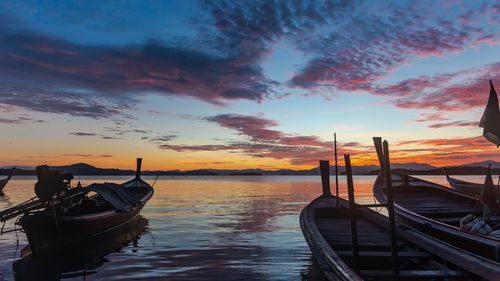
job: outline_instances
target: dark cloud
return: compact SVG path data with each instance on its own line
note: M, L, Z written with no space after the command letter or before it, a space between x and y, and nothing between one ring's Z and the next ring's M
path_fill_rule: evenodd
M97 136L97 134L96 133L80 132L70 132L69 134L76 136Z
M224 140L225 144L208 144L196 145L174 144L161 144L159 148L181 152L192 151L225 151L233 153L242 153L253 157L262 158L284 159L295 165L308 164L316 164L318 159L328 159L332 157L333 141L323 141L316 136L308 135L295 135L287 134L281 131L269 129L278 125L276 121L254 116L234 114L222 114L217 116L206 117L205 120L215 123L222 127L235 131L246 140ZM354 143L351 142L346 145L339 144L339 153L345 153L358 154L364 151L365 147L359 147Z
M105 135L101 136L101 139L112 140L119 139L121 138L109 136L103 136Z
M348 143L344 143L343 146L346 147L358 147L362 145L358 142L346 142Z
M109 158L113 157L113 155L105 154L100 155L86 154L61 154L61 156L68 157L74 157L89 158L87 157L96 158Z
M252 116L233 114L223 114L206 118L206 120L217 123L220 126L238 131L241 135L248 136L250 140L256 142L273 143L285 145L301 145L318 146L331 145L331 142L324 142L315 136L297 136L285 134L280 131L269 129L269 127L273 127L279 125L275 121L263 118Z
M427 127L432 128L436 129L438 128L455 127L476 127L478 126L478 122L457 121L456 121L453 122L432 124Z
M425 2L378 2L374 4L369 1L262 1L241 2L235 1L207 1L206 5L211 16L205 24L215 26L216 32L210 33L219 49L251 62L260 60L272 51L274 44L286 39L292 46L308 55L309 59L290 81L289 85L310 90L323 87L332 87L343 91L371 90L381 79L403 64L418 58L441 55L463 50L467 47L479 44L496 44L499 35L492 24L500 24L500 20L494 16L497 9L495 3L485 2L481 4L463 3L459 9L446 8L447 3L443 1ZM492 22L489 26L484 24L485 17ZM441 12L444 8L449 12L444 16ZM203 31L210 30L207 26L203 26Z
M489 84L487 80L500 81L500 61L496 63L446 74L440 74L431 77L425 76L404 80L395 84L376 88L374 94L388 96L394 98L392 101L395 105L401 108L432 109L442 111L452 111L469 110L473 108L483 107L486 103L489 91ZM462 82L453 82L459 80Z
M433 108L442 101L444 110L458 110L470 105L475 106L484 101L465 96L462 91L477 89L474 82L459 88L447 87L453 80L447 75L432 77L421 77L392 85L380 85L379 81L400 66L412 60L456 52L481 44L498 44L498 5L492 2L481 4L462 3L460 9L450 9L446 1L400 3L396 2L379 2L375 5L368 1L203 1L200 17L195 18L198 33L195 40L174 38L163 41L149 40L127 45L85 45L32 30L5 16L0 16L0 92L2 104L37 111L93 118L133 118L128 112L137 108L136 104L146 95L152 93L166 96L187 97L219 105L238 100L262 101L267 98L287 96L280 85L265 76L260 65L278 43L284 41L292 48L306 54L306 60L287 85L311 92L324 87L347 91L367 91L378 95L397 96L393 103L400 108ZM282 143L316 142L314 137L277 136ZM274 130L264 129L247 135L254 141L259 138L258 134L272 134ZM445 15L439 11L449 9ZM459 96L455 101L448 97ZM250 132L238 130L243 134Z
M30 109L36 111L59 113L96 118L109 118L119 116L137 102L138 98L148 93L155 93L170 96L181 96L194 98L215 104L223 104L229 101L242 99L260 101L269 93L269 85L273 83L264 77L261 69L257 64L246 62L238 57L224 56L187 48L170 46L158 41L151 40L141 44L122 46L91 46L74 43L33 31L15 29L4 22L0 22L0 61L1 103Z
M14 124L33 123L42 123L46 122L44 120L34 119L33 119L29 117L21 116L22 117L10 118L0 118L0 124Z
M149 141L154 142L168 142L177 138L179 136L171 134L173 135L168 135L156 137L151 137L150 136ZM148 137L144 138L142 139L148 139L146 138Z
M430 3L409 2L409 5L391 3L387 4L369 5L369 1L364 4L358 5L350 14L346 14L341 20L333 19L331 28L325 36L318 36L312 40L303 40L303 49L313 54L314 58L308 62L302 70L292 79L291 84L298 87L309 88L328 86L347 91L355 91L359 90L372 91L380 79L386 76L399 66L417 58L442 55L447 53L460 51L477 43L476 39L491 31L481 23L485 13L485 8L464 5L463 13L470 16L462 22L452 18L463 14L448 13L452 20L446 25L439 24L443 17L436 13L442 4L437 1Z
M144 134L150 133L152 131L147 130L137 129L132 130L137 133Z

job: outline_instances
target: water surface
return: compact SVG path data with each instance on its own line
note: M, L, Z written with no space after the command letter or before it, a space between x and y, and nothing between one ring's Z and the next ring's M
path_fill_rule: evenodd
M60 257L42 258L33 257L21 258L21 251L28 243L22 232L12 232L0 236L0 279L11 280L37 279L97 280L130 280L143 279L166 280L304 280L315 281L324 280L314 262L300 230L299 215L302 208L321 193L320 176L192 176L188 177L160 177L155 184L155 194L142 211L142 224L129 232L94 245L83 250L66 253ZM0 210L13 206L34 196L33 187L36 178L17 176L6 187L4 196L0 196ZM357 201L361 203L373 203L372 189L375 176L357 176L354 178ZM95 182L124 182L131 177L116 177L93 176L80 178L83 185ZM444 176L427 176L423 178L446 185ZM340 195L346 198L345 178L340 176ZM483 180L483 176L469 176L459 178L479 182ZM14 222L8 222L4 229L12 229ZM336 193L332 176L332 193ZM151 184L155 178L145 177Z

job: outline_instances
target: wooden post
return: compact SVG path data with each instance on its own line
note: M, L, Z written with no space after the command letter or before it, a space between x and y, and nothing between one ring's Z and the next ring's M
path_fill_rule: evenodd
M357 221L356 223L357 213L354 195L354 189L350 159L350 155L346 154L344 156L346 170L347 180L348 193L349 203L349 213L351 228L352 246L353 258L352 256L353 264L353 270L358 273L359 269L359 253L358 242Z
M329 161L325 160L320 160L320 168L322 187L323 195L326 196L331 196L330 188L329 171Z
M383 173L384 169L383 167L384 165L384 158L382 145L382 141L381 137L373 137L373 139L377 155L379 162L380 168L380 172L378 173Z
M136 174L135 178L138 179L140 178L141 174L142 158L137 158Z
M334 133L334 144L335 162L335 172L336 190L336 197L339 198L339 193L338 176L338 165L337 148L336 133ZM336 207L339 207L339 200L337 199L336 203Z
M388 141L383 142L384 167L386 186L387 206L389 217L390 226L391 242L392 259L393 267L393 272L399 272L399 264L397 242L397 237L395 221L394 207L393 196L391 175L390 166L390 158L389 154Z

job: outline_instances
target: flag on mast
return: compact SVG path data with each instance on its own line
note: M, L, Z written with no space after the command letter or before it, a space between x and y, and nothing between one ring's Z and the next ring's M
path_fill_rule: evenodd
M500 145L500 111L497 94L491 80L490 81L490 93L487 105L480 121L479 126L484 128L483 135L486 139L495 144L499 147Z

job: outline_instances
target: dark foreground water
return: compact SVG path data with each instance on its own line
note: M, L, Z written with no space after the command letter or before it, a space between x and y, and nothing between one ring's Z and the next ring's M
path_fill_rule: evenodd
M23 258L23 248L27 246L27 240L22 232L12 232L0 236L0 280L55 280L64 279L87 280L132 280L143 279L166 280L323 280L304 240L299 225L299 213L306 204L319 195L321 189L319 176L255 176L201 177L160 177L155 185L155 194L142 211L143 218L136 227L82 247L82 249L69 251L58 256L38 257L31 255ZM33 187L35 181L34 177L16 177L6 187L4 196L0 196L0 211L34 196ZM372 191L373 176L358 176L354 178L357 200L361 203L373 202ZM131 177L82 177L82 185L94 182L123 182ZM345 177L340 177L340 194L345 197ZM445 178L431 176L425 178L445 185ZM467 177L466 179L480 182L484 177ZM12 229L14 222L8 222L4 229ZM332 190L334 194L334 180L332 176ZM154 179L146 177L151 184Z

